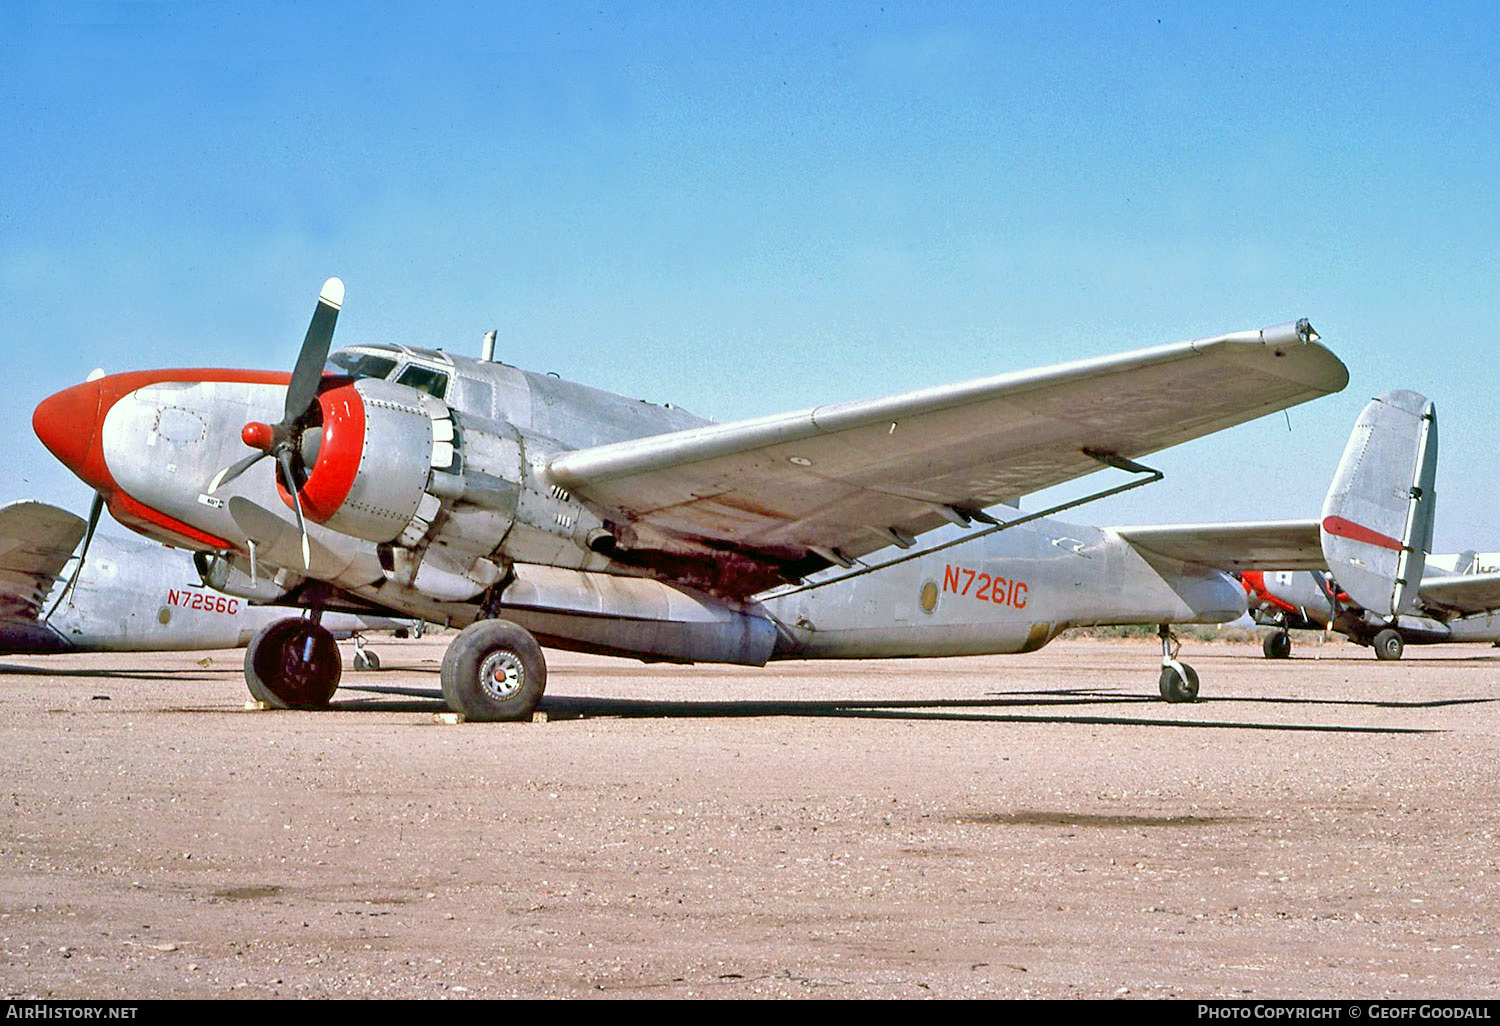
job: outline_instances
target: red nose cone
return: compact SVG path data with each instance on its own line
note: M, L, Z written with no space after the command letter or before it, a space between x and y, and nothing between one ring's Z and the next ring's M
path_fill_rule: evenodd
M33 428L39 439L56 457L88 483L98 488L103 482L92 480L86 468L90 451L95 448L104 415L100 385L96 380L77 385L48 397L37 406L33 416Z
M248 422L242 429L242 441L246 446L266 452L270 450L272 445L274 432L271 426L260 422Z

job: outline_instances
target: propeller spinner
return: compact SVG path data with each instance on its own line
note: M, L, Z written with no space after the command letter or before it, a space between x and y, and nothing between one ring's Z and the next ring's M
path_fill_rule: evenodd
M291 496L300 534L304 566L310 568L310 549L300 495L306 480L298 475L297 463L303 452L304 434L317 425L318 391L345 291L341 279L333 276L324 283L287 389L283 419L275 425L250 421L241 431L242 442L258 452L218 472L209 484L209 494L236 478L266 456L274 457L281 472L282 482Z

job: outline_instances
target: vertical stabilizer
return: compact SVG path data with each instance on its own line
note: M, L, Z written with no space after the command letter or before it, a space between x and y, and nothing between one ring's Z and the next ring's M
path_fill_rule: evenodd
M1323 506L1321 525L1322 548L1330 572L1353 601L1379 616L1388 617L1409 611L1415 600L1431 542L1434 510L1437 434L1435 407L1424 397L1408 390L1385 392L1367 404L1355 426Z

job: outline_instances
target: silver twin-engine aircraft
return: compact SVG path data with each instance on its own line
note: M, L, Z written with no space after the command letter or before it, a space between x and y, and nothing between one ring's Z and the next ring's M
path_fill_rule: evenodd
M327 281L292 374L242 370L160 370L106 375L51 396L37 407L33 425L46 447L103 496L116 519L153 538L197 551L205 580L219 590L310 610L266 628L248 646L245 674L252 694L276 707L323 708L338 685L338 664L319 618L322 610L385 611L461 627L441 665L442 692L452 708L477 721L528 718L546 686L542 645L658 661L762 664L775 659L942 656L1033 651L1073 624L1159 624L1163 641L1159 689L1168 700L1192 700L1199 689L1166 624L1228 621L1245 613L1244 591L1229 570L1294 566L1318 553L1320 533L1303 522L1109 529L1074 526L1015 509L1021 496L1109 467L1132 476L1091 500L1161 477L1136 461L1144 455L1344 388L1349 374L1305 321L890 396L725 424L483 359L394 345L358 345L328 355L344 285Z
M100 510L97 504L89 521L57 506L25 499L0 507L0 654L46 654L94 651L180 651L244 647L265 626L288 615L287 610L253 604L244 597L222 594L205 585L192 557L143 538L118 539L94 532ZM329 614L322 623L337 638L356 638L355 668L378 668L378 656L363 647L363 632L415 633L421 629L421 621L399 621L381 616Z

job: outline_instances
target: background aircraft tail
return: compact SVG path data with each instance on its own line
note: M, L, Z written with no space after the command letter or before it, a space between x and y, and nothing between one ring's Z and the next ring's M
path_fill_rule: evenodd
M1399 390L1384 393L1368 403L1355 425L1324 503L1320 524L1321 543L1327 565L1340 587L1354 602L1383 618L1410 611L1416 598L1432 536L1438 435L1434 404L1415 392Z

